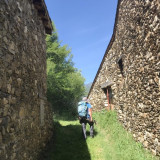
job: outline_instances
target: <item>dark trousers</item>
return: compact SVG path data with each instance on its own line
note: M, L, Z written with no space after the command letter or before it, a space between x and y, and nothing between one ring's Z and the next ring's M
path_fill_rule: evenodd
M93 133L94 127L94 122L92 122L84 117L80 117L80 122L82 126L82 133L85 139L87 138L86 133L86 128L87 122L90 126L90 136L93 137L94 135L94 131Z

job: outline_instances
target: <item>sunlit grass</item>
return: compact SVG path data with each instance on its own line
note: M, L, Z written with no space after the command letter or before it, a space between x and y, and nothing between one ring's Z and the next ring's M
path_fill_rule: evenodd
M45 160L159 160L150 153L143 148L141 144L134 141L131 134L126 131L117 120L116 113L112 111L108 112L104 111L105 112L94 113L93 115L97 122L97 125L95 125L95 137L91 138L89 135L89 124L87 127L87 140L85 141L82 136L81 131L81 126L78 120L70 120L69 116L65 117L55 116L54 119L55 129L54 127L55 132L53 141L50 145L48 150L45 154Z
M104 111L104 112L95 113L94 116L97 120L98 125L97 128L99 133L102 134L102 141L101 143L103 147L104 160L152 160L159 159L155 157L151 155L152 154L148 152L150 151L146 151L141 144L134 141L132 135L124 129L120 123L118 122L116 114L114 111L108 112Z

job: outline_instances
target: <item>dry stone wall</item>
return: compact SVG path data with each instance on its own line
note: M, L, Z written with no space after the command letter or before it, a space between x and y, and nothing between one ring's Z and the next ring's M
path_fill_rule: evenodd
M160 155L160 0L147 0L143 1L139 0L135 0L131 1L127 0L119 0L113 36L107 49L89 94L89 99L95 110L99 111L100 110L105 109L106 96L100 86L107 81L114 82L111 87L113 96L113 105L118 114L119 119L125 127L132 133L136 140L140 141L143 145L157 155ZM121 65L118 64L121 60Z
M45 145L52 135L52 113L46 98L46 55L45 32L44 24L38 14L31 0L0 0L0 159L7 160L30 160L35 159L40 151Z

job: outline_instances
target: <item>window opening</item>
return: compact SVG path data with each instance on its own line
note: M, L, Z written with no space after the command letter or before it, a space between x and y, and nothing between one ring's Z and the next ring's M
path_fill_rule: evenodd
M122 75L123 75L123 62L122 57L118 62L119 67Z
M117 59L117 63L119 67L120 71L122 75L123 76L124 76L123 73L124 75L123 71L124 67L123 63L123 59L124 55L122 55Z

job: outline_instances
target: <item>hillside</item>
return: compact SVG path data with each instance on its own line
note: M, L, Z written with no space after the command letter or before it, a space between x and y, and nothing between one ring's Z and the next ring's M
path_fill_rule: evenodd
M85 95L87 96L92 85L92 82L91 82L87 84L85 84Z

